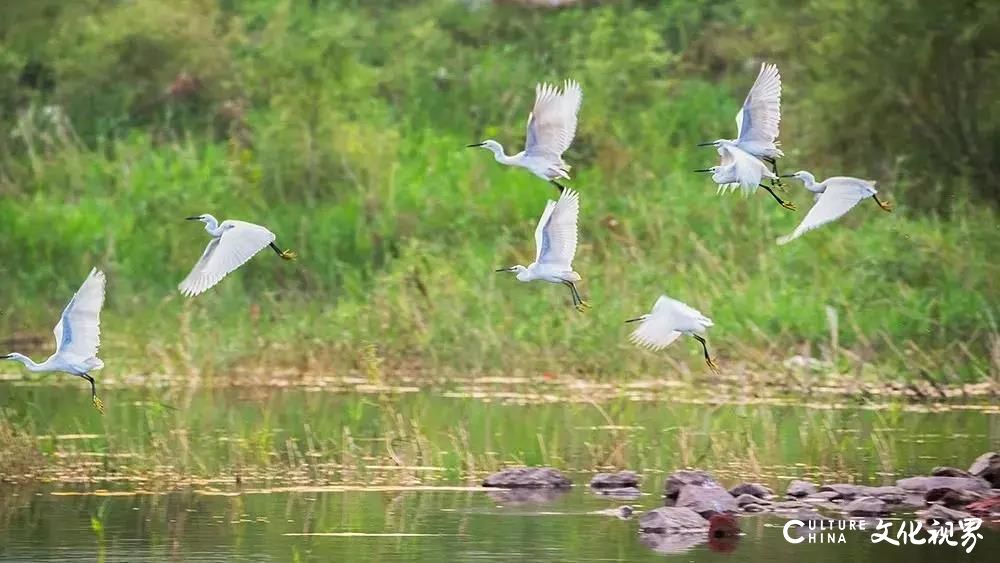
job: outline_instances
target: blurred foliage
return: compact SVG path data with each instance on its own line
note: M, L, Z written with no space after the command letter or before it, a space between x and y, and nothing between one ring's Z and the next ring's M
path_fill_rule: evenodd
M256 325L245 323L248 308L270 306L265 320L269 340L325 346L351 358L371 341L415 362L466 369L574 366L593 375L660 365L662 356L639 356L624 340L619 320L640 312L663 290L717 317L713 336L731 357L784 355L788 346L823 347L830 339L825 306L845 312L839 339L859 365L888 355L909 367L946 370L945 378L982 378L999 369L989 358L997 339L996 211L976 205L996 187L980 179L996 172L995 72L972 94L968 71L995 69L996 55L983 41L983 29L995 29L995 7L983 5L976 28L960 6L928 6L932 33L918 32L920 2L901 3L897 12L843 0L803 5L779 0L748 7L729 2L583 2L579 8L535 10L520 5L457 1L99 0L75 1L0 2L0 309L0 332L46 326L94 263L111 272L107 345L124 357L150 354L166 363L235 362L266 349ZM713 185L688 171L711 162L716 154L693 144L734 133L733 117L763 58L778 62L785 79L784 168L872 177L900 206L892 217L863 206L839 223L780 250L772 242L800 219L762 199L715 198ZM533 227L550 189L521 171L508 170L463 145L491 136L514 148L522 141L535 81L569 78L582 82L585 94L578 137L566 156L584 199L578 268L597 308L586 320L566 313L560 288L524 287L492 273L493 267L531 260ZM265 223L302 258L292 267L262 255L193 304L181 304L174 290L200 252L205 234L180 219L201 212ZM952 94L969 103L953 116L935 86L935 66L968 50ZM921 138L935 122L957 122L969 151ZM229 322L225 340L189 332L192 317ZM908 100L932 121L906 121ZM949 22L954 22L955 45L941 39ZM801 206L812 200L795 188Z

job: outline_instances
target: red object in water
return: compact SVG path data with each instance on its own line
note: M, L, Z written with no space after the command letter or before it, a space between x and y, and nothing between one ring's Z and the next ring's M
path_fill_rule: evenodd
M993 513L1000 512L1000 495L995 496L980 500L966 505L965 510L977 516L989 516Z
M738 521L733 515L724 513L713 514L709 520L708 545L711 551L725 553L732 552L736 547L739 540L741 530Z

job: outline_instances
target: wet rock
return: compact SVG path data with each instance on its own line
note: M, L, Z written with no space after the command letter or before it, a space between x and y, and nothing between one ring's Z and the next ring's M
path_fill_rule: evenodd
M634 488L638 487L639 481L639 476L635 473L631 471L620 471L616 473L598 473L590 480L590 487L597 489L618 489L630 487Z
M640 489L633 487L624 487L622 488L597 488L593 489L594 492L602 496L618 499L632 500L641 496L641 492Z
M741 483L728 490L733 497L739 497L742 495L751 495L763 500L774 495L773 490L763 484L757 483Z
M788 500L784 501L775 502L773 505L774 510L781 511L791 511L798 510L806 506L801 502L797 500Z
M841 493L834 491L820 491L808 496L803 499L806 502L814 503L815 502L827 502L836 499L841 499Z
M677 507L690 508L704 517L708 518L715 514L727 512L735 512L738 507L735 500L727 490L716 484L706 484L704 485L687 485L682 488L675 503Z
M705 542L708 541L707 531L704 533L694 533L672 534L640 532L640 543L657 553L670 555L684 553Z
M939 466L932 469L930 474L933 476L962 477L973 477L973 475L966 471L956 468L944 466Z
M752 513L756 513L765 511L766 509L765 507L754 503L748 503L750 504L741 505L741 509L745 512Z
M867 496L855 499L846 505L843 510L849 514L855 516L877 516L889 514L888 506L886 502L874 497Z
M622 520L629 519L634 513L634 509L628 505L624 505L616 508L594 511L593 514L612 516Z
M920 513L921 517L930 524L935 524L939 525L948 522L956 522L971 517L971 514L963 511L956 510L935 504L927 510Z
M650 533L674 533L707 532L709 525L708 521L696 512L688 508L680 507L662 507L642 513L639 522L639 531Z
M907 496L907 492L898 486L882 486L872 487L866 486L861 488L861 492L866 496L871 496L879 499L891 504L903 502Z
M719 485L709 473L698 470L678 470L667 477L664 487L664 495L667 505L670 505L677 500L682 488L688 485Z
M851 500L861 496L867 496L862 493L862 487L857 485L847 484L829 484L819 486L817 494L830 492L835 493L835 496L830 497L831 500L837 498Z
M906 491L899 487L893 486L880 486L874 487L870 486L847 484L831 484L819 486L819 491L815 496L822 495L829 500L839 499L850 500L866 496L875 497L890 503L900 502L906 497ZM835 493L832 497L823 493Z
M554 488L559 489L572 487L572 482L556 469L545 467L524 467L520 468L508 468L487 477L483 483L483 487L516 488Z
M750 494L742 494L735 498L736 506L743 507L748 504L756 504L761 506L771 504L769 501L762 499Z
M990 483L992 487L1000 487L1000 453L992 452L987 452L978 457L972 464L969 469L970 474L983 479Z
M809 482L801 480L792 480L789 484L786 494L791 497L803 497L817 492L816 486Z
M970 478L958 477L934 476L919 476L901 479L896 482L897 486L907 491L926 493L929 490L940 488L961 491L965 490L985 493L989 491L990 485L984 480L977 477Z
M926 502L933 503L938 503L950 508L960 507L984 498L984 494L966 490L959 491L946 488L935 488L927 491L923 498Z

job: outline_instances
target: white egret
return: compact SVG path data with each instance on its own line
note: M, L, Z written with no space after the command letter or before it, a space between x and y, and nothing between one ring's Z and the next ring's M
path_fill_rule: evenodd
M761 183L763 178L774 179L778 178L763 163L735 145L726 144L718 146L718 152L721 158L721 165L705 169L694 170L698 172L711 172L713 181L719 184L718 192L732 191L740 187L745 196L755 193L758 187L765 189L782 207L791 210L797 209L794 204L783 200L775 194L772 188Z
M100 313L104 302L106 282L105 274L95 268L91 272L65 308L54 330L57 351L40 364L19 353L13 353L0 357L0 359L17 361L23 364L30 372L59 372L66 373L88 380L91 386L93 404L102 414L104 410L102 401L97 397L95 380L88 373L102 368L104 364L97 356L100 340Z
M582 277L572 269L572 264L576 251L578 234L577 225L579 210L579 200L578 193L571 189L564 189L558 201L549 200L535 231L536 260L527 267L520 265L498 269L497 272L514 272L519 281L526 282L537 280L566 285L571 290L573 305L581 312L590 306L581 297L575 285Z
M754 156L766 161L772 165L774 173L778 174L776 160L784 155L776 140L779 134L781 91L781 78L776 65L763 63L756 79L736 117L738 132L736 140L720 139L698 145L720 147L726 145L734 145Z
M876 182L850 177L832 177L817 183L813 174L805 170L782 176L799 178L807 189L815 194L815 203L802 221L791 234L777 238L777 244L783 245L797 238L803 234L840 218L862 201L870 197L886 212L891 212L892 206L890 202L879 201L875 187Z
M493 153L496 161L502 164L526 168L538 177L553 184L561 191L565 189L556 179L571 179L568 173L571 167L562 159L562 155L570 146L574 138L577 126L577 116L582 100L582 89L576 81L567 80L561 92L556 86L545 83L536 85L536 97L533 109L528 118L525 150L511 156L506 155L501 144L491 139L467 146L485 148Z
M285 260L294 260L297 255L289 250L282 250L274 244L276 235L263 226L236 220L226 220L220 223L215 217L209 214L185 218L205 223L205 229L212 237L200 259L186 278L179 285L179 289L184 296L197 296L217 284L227 275L241 266L261 250L270 246L279 257Z
M639 327L630 334L630 340L638 346L654 350L660 350L668 346L682 335L689 335L701 343L706 363L712 370L718 372L718 368L710 356L704 336L707 329L713 326L712 320L690 306L662 294L655 303L651 312L636 318L626 320L625 323L640 322Z

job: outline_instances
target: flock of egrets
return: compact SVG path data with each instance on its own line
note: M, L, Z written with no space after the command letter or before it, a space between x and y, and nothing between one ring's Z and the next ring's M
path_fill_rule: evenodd
M528 118L525 150L508 157L500 144L492 139L468 146L489 149L500 164L522 167L558 188L561 194L557 201L548 200L535 231L536 254L534 263L503 268L496 272L514 272L520 282L540 280L569 287L573 304L580 312L590 307L574 285L582 278L572 267L578 240L579 193L559 183L569 179L570 166L561 158L574 139L582 96L580 84L568 80L561 90L549 84L537 85L534 107ZM793 232L776 240L783 245L811 230L838 219L863 200L871 197L883 210L890 211L892 206L876 197L875 182L849 177L832 177L818 183L809 171L779 176L776 161L784 155L777 145L780 120L781 81L777 66L764 63L736 118L738 131L736 140L721 139L699 145L716 147L721 164L698 172L711 172L720 193L739 189L747 196L762 187L783 207L793 211L796 206L782 200L773 189L783 189L780 177L797 177L815 196L815 203ZM0 358L22 362L32 372L65 372L89 381L95 407L104 412L91 372L105 365L97 356L100 340L100 312L104 302L106 277L94 268L63 312L54 330L57 352L40 364L17 352ZM191 272L178 286L184 296L196 296L211 288L263 249L270 246L281 259L293 260L296 254L275 245L276 235L261 225L232 220L218 221L213 215L205 214L186 219L201 221L212 238ZM664 295L658 298L650 313L625 321L640 323L630 336L633 343L654 350L663 349L682 335L690 335L701 344L707 366L717 371L703 335L714 322L694 308Z

